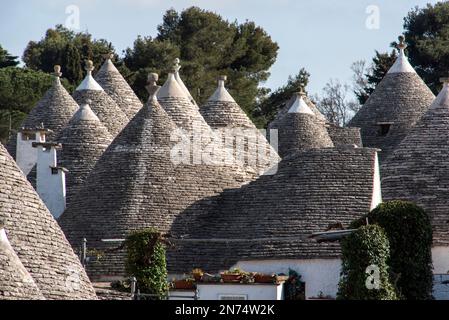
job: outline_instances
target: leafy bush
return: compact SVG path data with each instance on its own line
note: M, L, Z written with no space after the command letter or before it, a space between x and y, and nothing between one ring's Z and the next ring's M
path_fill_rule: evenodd
M432 298L432 259L431 255L432 235L432 229L430 218L422 208L411 202L395 200L383 203L370 212L367 216L353 223L352 226L357 227L366 223L366 217L370 224L377 224L385 230L390 243L390 258L388 262L390 267L391 277L395 283L399 293L403 298L420 300Z
M342 250L342 270L337 299L370 300L396 300L397 296L393 286L390 282L389 277L387 261L390 253L388 239L382 228L376 225L363 226L342 240L341 244ZM371 275L366 271L369 266L373 266L377 269L378 273L372 274L375 282L371 281ZM374 285L374 287L369 287L369 285Z
M126 269L127 275L136 277L138 287L142 293L151 294L157 294L161 298L165 297L168 291L167 274L165 252L166 254L165 245L161 233L152 228L131 233L127 238L125 243L127 251Z

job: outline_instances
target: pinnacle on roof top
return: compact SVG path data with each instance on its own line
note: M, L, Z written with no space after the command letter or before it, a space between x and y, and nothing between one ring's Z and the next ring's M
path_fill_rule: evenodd
M58 78L60 78L62 75L61 70L61 66L59 65L54 65L54 72L53 74Z
M114 56L115 55L111 52L109 53L102 54L102 57L106 60L112 60Z
M288 111L288 113L300 113L314 115L315 117L315 114L303 99L306 95L304 90L302 86L301 86L299 91L295 93L295 99Z
M95 80L92 76L92 71L94 70L94 66L92 60L86 60L85 65L85 70L87 71L87 75L81 83L76 89L76 91L86 90L90 90L103 91L103 89Z
M86 102L86 104L83 104L81 105L79 110L75 113L74 118L75 119L85 121L100 121L99 119L90 107L90 105L92 102L89 98Z
M227 75L222 75L218 77L218 86L216 90L213 94L208 100L209 101L223 101L236 102L233 98L229 93L225 87L224 84L227 79Z
M184 98L189 99L185 92L176 80L173 72L170 72L166 81L162 87L160 89L157 94L158 99L159 98L175 98L173 97Z
M405 41L405 37L401 34L398 38L399 42L397 46L398 50L399 50L399 54L395 62L392 67L391 67L387 73L416 73L414 69L410 64L406 56L405 55L404 50L407 46L404 41Z
M173 66L171 68L171 72L175 73L174 74L174 77L182 90L192 103L196 105L196 103L192 96L182 80L179 74L179 71L181 67L179 58L175 58Z
M158 74L156 73L151 73L148 75L147 82L148 83L146 87L146 88L149 94L149 96L148 101L153 100L157 100L157 94L161 87L162 86L157 85L158 78Z

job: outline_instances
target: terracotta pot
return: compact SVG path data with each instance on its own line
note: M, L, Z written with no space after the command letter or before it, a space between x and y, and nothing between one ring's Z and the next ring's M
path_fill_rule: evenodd
M181 280L176 280L173 282L174 288L175 289L194 289L195 287L195 283L191 281Z
M275 277L272 275L260 274L256 274L254 277L255 282L258 283L274 283L275 281Z
M229 282L240 282L242 275L238 274L226 274L222 273L221 276L223 282L231 283Z
M202 279L202 274L198 273L194 273L193 276L196 282L200 282Z

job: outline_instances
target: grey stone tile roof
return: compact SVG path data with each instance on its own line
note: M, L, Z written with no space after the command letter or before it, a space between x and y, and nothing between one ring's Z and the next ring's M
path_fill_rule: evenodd
M233 134L235 139L246 138L245 159L245 165L250 166L258 172L262 173L281 160L277 153L270 145L265 136L260 132L246 114L227 91L224 86L224 76L220 77L218 89L199 110L201 114L211 128L218 132L222 130L223 134ZM257 151L259 147L264 148L265 152L260 159ZM251 156L255 156L254 163L250 163L248 159ZM233 144L229 151L234 155L234 144ZM246 135L244 129L249 129ZM239 129L243 129L240 134ZM224 130L229 128L229 131Z
M346 147L305 150L284 158L280 163L278 172L271 176L265 175L238 189L228 190L217 196L203 199L179 215L169 232L176 240L171 241L176 245L167 254L168 268L171 273L183 273L197 267L209 272L216 272L230 267L239 260L332 258L340 255L339 243L319 243L307 237L314 232L325 231L331 223L342 223L346 228L352 220L370 211L372 198L376 150L365 148L352 148ZM203 210L196 209L203 206Z
M289 110L277 121L276 125L278 130L279 147L278 145L279 155L283 158L300 150L333 147L333 143L327 131L324 121L317 117L305 101L303 95L295 95L294 99ZM299 108L299 104L303 104L303 108Z
M109 54L105 61L95 76L95 79L105 91L117 104L130 120L142 107L142 103L126 81L111 61Z
M296 98L295 94L290 99L286 101L280 106L279 111L278 111L274 120L268 124L268 129L272 128L273 129L277 129L279 121L280 121L288 111L290 109ZM304 100L309 107L315 114L320 120L326 121L326 119L313 102L306 96L305 95Z
M78 108L78 105L62 85L59 78L61 75L59 66L55 66L55 79L51 88L46 92L42 98L30 112L20 126L25 127L33 128L41 126L43 124L44 128L52 130L54 132L47 134L47 141L53 140L67 124ZM7 149L14 158L16 157L16 150L17 136L15 133L11 138L7 145Z
M425 112L435 98L432 92L418 75L414 72L388 72L376 88L364 105L350 121L348 127L360 127L363 145L367 147L374 147L382 150L379 154L381 163L386 159L413 127L419 119ZM381 134L381 128L382 124L391 126L387 134Z
M7 233L12 246L23 264L34 280L43 295L48 299L96 299L95 293L85 272L57 223L4 147L0 144L0 220L5 221Z
M82 105L73 117L65 129L60 134L57 138L57 141L62 144L62 149L58 150L58 163L69 171L66 174L66 203L68 207L72 199L79 190L90 172L93 168L100 157L112 141L113 139L111 135L107 129L93 112L88 105Z
M2 226L0 226L0 300L43 300L45 299L31 276L25 268L7 239L6 234Z
M95 90L82 90L74 92L73 96L75 100L79 105L86 104L90 100L89 104L91 108L111 134L114 137L125 127L129 120L125 114L120 108L114 101L114 100L103 91Z
M449 88L447 82L440 93L427 111L409 133L386 160L382 167L382 180L383 198L387 200L398 199L410 200L423 207L432 218L434 244L449 245L449 230L448 225L449 215L447 209L449 205L448 197L449 179Z
M360 128L356 127L341 127L331 123L327 124L327 131L334 145L334 146L355 145L359 147L363 146L360 132Z
M221 166L211 165L175 164L170 153L177 141L170 138L178 128L157 101L150 100L129 123L125 128L114 140L101 157L89 175L83 187L60 218L59 222L72 246L79 246L83 237L87 238L89 247L101 250L111 248L110 244L101 242L101 239L124 238L133 230L153 226L163 232L168 231L177 215L199 199L219 193L225 188L239 186L247 181L247 175L233 166L227 170ZM102 258L102 262L89 265L88 271L93 279L99 279L103 276L124 276L124 251L109 252ZM185 105L176 105L179 109ZM187 101L188 106L194 106Z

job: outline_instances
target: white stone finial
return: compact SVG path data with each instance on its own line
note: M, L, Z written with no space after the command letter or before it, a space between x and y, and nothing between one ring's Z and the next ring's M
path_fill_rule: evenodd
M218 78L218 86L220 87L224 87L224 84L227 79L227 76L225 75L220 75Z
M88 74L92 74L91 73L94 69L93 61L91 60L86 60L85 66L85 70L86 70Z
M149 94L149 100L156 100L157 93L161 87L158 85L157 84L158 78L158 74L156 73L150 73L148 76L147 80L147 84L146 88Z
M294 101L290 108L289 107L288 113L297 113L315 115L314 113L304 100L305 96L306 96L303 85L301 85L299 89L300 90L295 93L296 96Z
M61 70L61 66L59 65L54 65L54 73L53 73L56 77L60 78L62 75Z
M403 52L404 50L407 46L405 43L405 39L404 35L400 35L399 37L398 35L399 44L398 42L397 48L401 51Z
M175 58L174 60L174 64L172 68L173 72L179 72L179 71L181 67L180 63L180 59L179 58Z
M102 57L106 60L112 60L114 56L115 55L111 52L112 53L108 53L102 54Z

